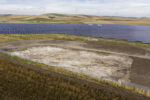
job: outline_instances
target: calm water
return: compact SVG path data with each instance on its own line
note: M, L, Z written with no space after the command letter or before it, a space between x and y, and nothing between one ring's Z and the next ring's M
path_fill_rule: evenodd
M0 34L15 33L64 33L74 35L90 36L95 37L112 38L119 40L137 41L140 41L144 43L150 43L150 26L145 26L127 25L109 24L18 24L4 23L0 23Z

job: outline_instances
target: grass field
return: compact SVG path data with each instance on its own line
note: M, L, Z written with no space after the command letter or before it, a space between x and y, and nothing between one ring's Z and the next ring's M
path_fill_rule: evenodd
M117 17L109 16L111 17L107 16L97 16L81 15L75 15L59 14L50 14L34 15L13 15L9 14L11 15L0 15L0 23L43 23L60 24L79 24L83 23L85 24L89 23L102 24L121 24L138 25L150 25L150 18L140 18L124 17Z

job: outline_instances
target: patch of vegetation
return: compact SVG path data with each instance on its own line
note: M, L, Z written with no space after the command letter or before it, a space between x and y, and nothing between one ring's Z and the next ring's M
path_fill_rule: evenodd
M49 19L41 18L35 18L33 19L28 19L24 21L28 21L37 22L46 21L51 21Z
M23 21L25 19L21 18L12 18L12 20L18 20Z
M69 79L56 74L56 75L52 73L47 73L43 71L39 70L35 70L31 68L33 67L27 67L21 64L11 61L10 61L4 57L4 55L0 57L0 100L61 100L88 100L133 100L129 98L131 97L126 97L122 95L116 94L115 92L111 92L103 89L93 87L93 86L88 85L81 82L80 84L80 82Z
M123 44L134 46L143 48L150 49L150 44L146 43L138 42L131 42L124 40L107 39L101 38L96 38L90 37L78 36L63 34L0 34L0 42L7 42L12 41L27 40L33 40L42 39L57 40L63 40L78 41L86 41L84 42L89 41L104 42L106 43Z
M120 40L110 39L98 38L99 42L113 43L122 44L124 44L138 47L143 48L150 49L150 43L143 43L139 41L135 42L131 42L126 40Z
M20 58L16 56L11 56L7 54L3 53L0 53L0 55L2 55L13 59L17 61L22 62L27 64L32 65L35 67L39 67L43 69L51 71L62 74L67 75L71 77L77 77L84 80L88 80L89 82L93 82L98 84L104 87L111 88L115 89L114 90L114 94L116 89L116 91L124 90L122 91L127 91L132 94L132 93L136 93L144 95L148 97L150 97L150 91L145 91L141 89L134 87L133 87L126 85L115 82L112 82L108 81L98 78L94 78L86 75L73 72L66 70L65 69L53 66L49 66L41 63L35 62L25 59Z

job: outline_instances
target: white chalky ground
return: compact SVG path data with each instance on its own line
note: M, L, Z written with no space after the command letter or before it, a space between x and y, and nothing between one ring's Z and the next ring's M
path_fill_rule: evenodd
M42 63L49 65L63 68L68 70L71 71L80 73L94 77L114 77L119 79L128 80L129 73L131 66L132 63L132 59L126 56L122 56L111 54L98 53L89 51L77 50L68 49L57 47L49 46L45 46L47 47L33 47L23 51L17 51L10 53L13 55L18 56L22 58L30 59L30 60Z

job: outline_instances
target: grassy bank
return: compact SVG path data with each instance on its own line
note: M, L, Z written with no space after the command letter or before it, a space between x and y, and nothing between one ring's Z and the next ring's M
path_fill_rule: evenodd
M113 90L113 92L116 96L115 92L116 93L115 91L119 92L117 91L120 91L121 92L121 95L119 97L122 97L122 91L125 92L131 93L132 94L133 92L133 96L135 94L139 94L144 95L148 97L150 97L150 91L145 91L141 89L133 87L118 83L114 82L109 82L102 79L90 77L82 74L76 73L66 70L65 69L52 66L50 66L43 64L39 63L24 59L14 56L12 56L2 53L0 53L0 55L4 55L2 56L7 57L15 60L21 62L31 65L42 68L43 69L51 71L62 74L67 75L71 77L77 77L84 80L88 80L89 82L93 82L98 84L103 87L108 88L108 87L112 89L110 90ZM2 62L6 62L8 61L4 61ZM111 91L106 91L109 92ZM119 98L118 100L120 100ZM7 66L7 63L6 64Z
M150 49L150 44L145 44L141 42L130 42L123 40L108 39L100 38L94 38L90 37L78 36L63 34L0 34L0 42L8 42L12 41L27 40L32 40L41 39L56 40L64 40L79 41L86 41L84 42L90 41L94 41L106 43L122 44L124 44L134 46L145 48L146 48Z
M56 74L43 72L43 70L34 70L35 68L32 69L32 67L14 62L7 59L6 54L4 57L4 54L0 54L0 100L61 100L88 100L132 100L130 97L126 96L125 97L122 93L118 94L117 94L115 89L114 87L114 92L110 91L106 91L108 87L98 88L85 84L82 82L80 82L66 78ZM63 70L54 69L56 70L54 71L60 72ZM32 63L29 61L25 61L24 59L24 62ZM40 65L36 63L35 63L33 64L36 65ZM45 67L44 66L40 64L41 66Z

